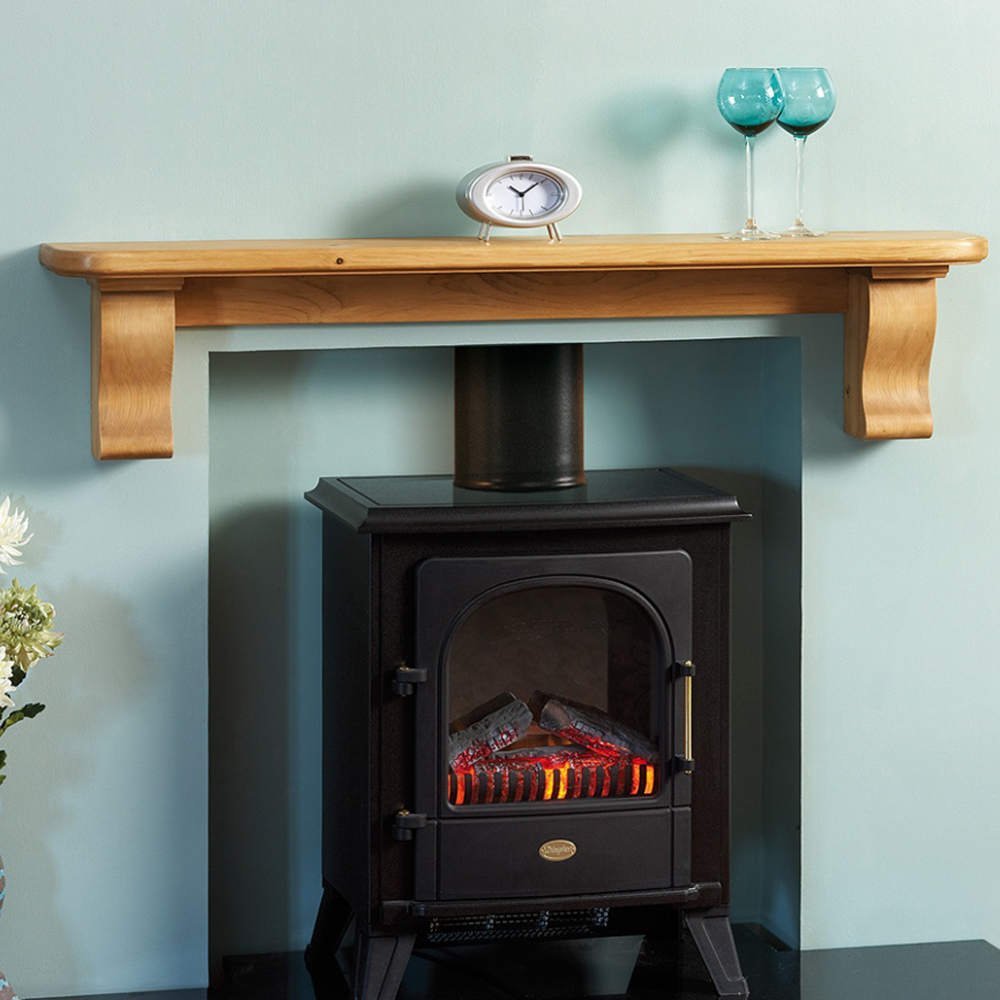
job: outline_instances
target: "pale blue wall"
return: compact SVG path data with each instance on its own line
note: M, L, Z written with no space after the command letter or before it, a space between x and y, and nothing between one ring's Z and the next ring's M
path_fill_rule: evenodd
M777 0L758 18L738 4L512 0L500 22L490 8L445 0L426 6L295 0L211 4L200 0L39 0L0 8L0 180L6 203L0 238L0 489L27 506L36 532L25 577L41 582L70 638L30 683L49 711L8 740L10 777L0 792L0 844L11 879L0 930L0 965L26 997L201 984L208 960L208 745L209 351L433 345L488 336L484 328L182 332L176 365L177 458L99 466L89 458L87 295L84 284L50 276L34 262L39 241L455 234L472 231L450 201L454 182L473 165L521 150L569 166L585 184L585 202L566 230L592 232L720 231L740 218L741 147L713 110L713 89L723 66L748 63L825 63L837 80L841 107L809 147L813 217L836 229L965 229L993 235L998 215L995 136L986 127L1000 15L990 1L867 4L859 0L818 8ZM1000 638L995 603L1000 536L987 503L998 483L1000 341L993 332L998 298L991 261L940 282L940 331L931 382L938 428L932 441L862 445L838 429L840 361L836 320L664 323L655 334L672 340L802 336L802 943L814 947L983 936L1000 945L998 678L990 660ZM792 163L788 138L774 133L761 141L759 217L782 226L790 214ZM418 429L422 452L384 434L369 453L382 472L402 471L413 457L447 454L447 428L440 415ZM214 505L225 459L212 453L213 523L285 525L257 488ZM310 812L296 789L260 788L288 845L301 843ZM282 615L301 621L307 560L268 566L271 539L261 539L262 573L284 580ZM789 821L788 791L762 777L760 821L774 829ZM290 857L289 923L309 906L305 854ZM247 692L293 721L307 690ZM761 905L778 920L794 888L763 882ZM761 845L761 870L787 871L788 842ZM317 387L339 377L325 352L303 364ZM615 324L585 331L588 340L651 339ZM759 740L764 760L797 726L785 719L785 733L764 725ZM764 458L796 446L797 427L761 444ZM609 419L633 400L626 386L606 386ZM776 480L761 490L769 509L781 510L790 484ZM642 449L661 441L665 461L678 461L668 432L646 430ZM284 751L289 769L309 754L308 728ZM311 416L299 405L274 419L302 426ZM415 393L441 384L429 360ZM624 422L595 446L625 441Z

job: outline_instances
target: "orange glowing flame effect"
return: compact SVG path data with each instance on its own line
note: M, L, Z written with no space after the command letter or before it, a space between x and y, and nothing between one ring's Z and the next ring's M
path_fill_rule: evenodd
M497 759L481 761L471 766L453 767L447 777L447 798L453 805L549 801L595 798L654 796L657 790L658 765L646 759L624 757L614 761L608 758L567 758L561 755L554 758L530 757L502 761Z

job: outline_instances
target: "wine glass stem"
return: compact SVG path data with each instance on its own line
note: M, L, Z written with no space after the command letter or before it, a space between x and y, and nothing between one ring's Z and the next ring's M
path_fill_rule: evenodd
M804 156L805 136L797 136L794 138L796 151L796 214L795 227L804 228L803 218L804 214Z
M755 136L745 135L746 176L746 229L753 230L757 228L754 213L754 188L753 165L753 153Z

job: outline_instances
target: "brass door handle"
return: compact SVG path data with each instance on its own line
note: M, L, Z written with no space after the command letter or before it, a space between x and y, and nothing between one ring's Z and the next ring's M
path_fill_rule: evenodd
M689 775L694 771L695 763L693 752L693 680L696 672L695 665L691 660L676 664L677 676L683 680L683 746L682 755L674 759L676 770Z

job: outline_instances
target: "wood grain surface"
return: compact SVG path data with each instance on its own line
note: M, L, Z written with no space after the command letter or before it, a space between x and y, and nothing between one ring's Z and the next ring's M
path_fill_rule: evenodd
M816 238L753 242L730 241L711 234L682 234L623 236L568 236L559 243L542 238L498 237L487 244L471 237L412 239L292 240L113 243L43 243L39 255L44 266L61 275L87 277L301 274L398 272L549 270L670 268L855 266L976 263L987 255L986 238L962 232L842 232Z
M936 322L936 283L953 265L978 263L989 253L985 237L961 232L844 232L816 238L743 243L708 234L569 237L558 243L535 237L497 237L487 244L474 238L220 241L151 243L53 243L40 246L40 263L60 275L85 278L92 286L92 389L93 451L97 458L169 457L173 452L170 402L175 328L270 324L402 323L597 318L845 313L844 416L846 432L860 438L920 438L932 433L928 380Z

